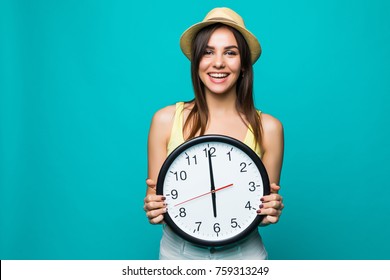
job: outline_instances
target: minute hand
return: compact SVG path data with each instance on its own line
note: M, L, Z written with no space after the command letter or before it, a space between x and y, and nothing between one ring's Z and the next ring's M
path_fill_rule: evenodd
M212 191L211 191L204 193L200 195L196 196L181 202L174 205L174 207L181 205L188 202L199 198L212 193ZM230 187L234 185L232 183L227 185L226 185L222 187L220 187L214 190L215 193L219 191Z
M210 177L211 193L213 209L213 213L215 218L217 217L216 204L216 199L215 188L213 172L211 156L210 151L209 149L208 154L209 165Z

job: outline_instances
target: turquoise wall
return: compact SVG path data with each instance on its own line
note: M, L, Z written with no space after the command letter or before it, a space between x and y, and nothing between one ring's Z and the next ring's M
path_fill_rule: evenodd
M385 0L269 1L176 1L78 0L56 1L34 0L1 0L0 5L0 259L157 259L161 227L149 225L143 210L146 172L146 145L148 129L153 113L163 106L192 98L189 63L180 50L178 42L180 35L187 27L203 18L207 11L216 6L229 6L245 17L248 28L260 39L264 53L255 66L256 107L274 115L284 123L286 147L281 185L286 207L279 224L261 229L271 259L390 259L390 205L389 160L390 48L390 2Z

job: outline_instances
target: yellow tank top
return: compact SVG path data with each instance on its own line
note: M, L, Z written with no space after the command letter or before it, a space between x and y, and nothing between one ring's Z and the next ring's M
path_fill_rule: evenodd
M168 155L176 148L180 145L185 142L183 134L183 127L184 123L183 122L184 102L177 102L176 105L176 109L172 128L169 142L167 148L167 153ZM249 127L244 141L242 142L250 147L261 158L261 151L259 145L256 146L255 138L252 132L251 127ZM262 112L258 111L260 115L260 113Z

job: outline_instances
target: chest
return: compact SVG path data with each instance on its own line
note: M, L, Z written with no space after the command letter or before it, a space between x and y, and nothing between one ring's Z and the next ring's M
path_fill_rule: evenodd
M208 127L206 129L206 134L217 134L224 135L237 139L241 141L244 141L246 137L248 132L248 128L244 122L239 118L215 118L210 120Z

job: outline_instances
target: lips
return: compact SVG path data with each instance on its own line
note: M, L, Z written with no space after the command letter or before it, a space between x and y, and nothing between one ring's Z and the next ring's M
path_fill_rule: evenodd
M229 73L224 73L210 72L212 73L208 73L209 78L210 76L210 81L215 84L219 84L223 83L228 80Z
M229 74L227 73L208 73L209 76L214 79L222 79L226 78Z

